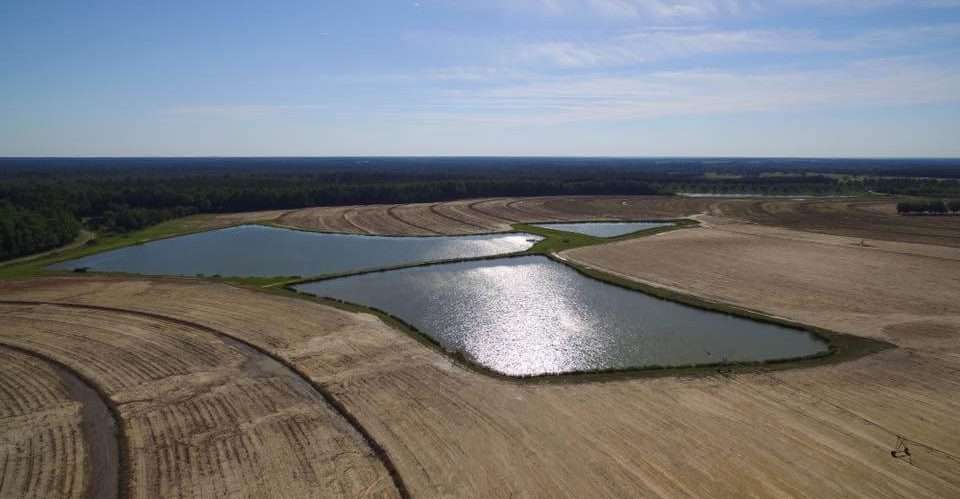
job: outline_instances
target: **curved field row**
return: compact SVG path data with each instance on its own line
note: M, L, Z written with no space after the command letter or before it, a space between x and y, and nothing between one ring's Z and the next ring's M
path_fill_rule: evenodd
M849 200L811 200L803 201L781 200L741 200L737 202L718 203L717 215L744 220L754 223L785 227L791 229L871 239L891 240L912 243L960 247L960 216L901 216L896 213L894 201Z
M519 383L478 374L369 315L353 314L319 304L198 281L99 278L64 278L0 284L0 297L8 299L62 300L137 309L168 315L227 330L288 360L334 395L386 451L413 497L879 497L948 497L960 495L960 463L949 458L960 454L953 415L960 411L960 360L929 344L910 342L911 350L895 349L850 362L788 371L694 377L634 378L614 376L596 383ZM897 434L937 446L934 451L912 442L913 464L891 457Z
M278 224L320 231L393 235L457 235L509 231L512 224L519 223L588 220L612 220L670 218L692 215L703 211L710 203L700 199L654 196L580 196L575 197L501 198L401 205L377 205L346 207L320 207L291 211L274 219Z
M746 222L810 232L881 240L960 247L960 217L902 216L896 214L895 201L863 199L761 199L697 198L674 196L554 196L548 197L477 199L428 204L306 208L285 213L273 220L278 224L313 230L365 234L404 235L457 235L509 231L513 223L598 220L641 220L679 218L703 213Z
M37 358L11 349L0 347L0 498L81 498L89 496L93 485L91 477L87 472L90 456L83 429L83 401L76 399L57 369ZM116 482L114 476L113 489L115 494Z
M185 324L136 314L50 305L0 304L4 319L0 332L0 342L35 352L63 363L94 382L110 397L123 422L127 453L128 497L187 497L208 498L231 497L354 497L365 494L378 497L396 497L396 492L385 469L357 432L311 386L274 360L242 345Z
M392 214L390 210L397 205L371 205L367 206L358 206L346 212L345 216L352 225L369 234L397 234L426 235L433 234L417 226L406 222Z
M703 199L665 196L608 196L604 197L527 198L521 201L519 205L528 210L540 210L562 220L602 219L611 220L633 220L678 218L694 215L708 210L712 201Z
M351 207L337 206L339 207L311 208L293 211L281 215L274 220L277 223L284 225L327 232L359 233L363 233L359 228L349 223L344 217L345 212L353 208Z

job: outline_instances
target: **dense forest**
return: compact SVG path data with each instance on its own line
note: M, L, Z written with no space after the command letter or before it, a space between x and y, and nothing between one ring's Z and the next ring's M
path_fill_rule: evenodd
M76 236L82 224L102 232L126 232L194 213L231 212L327 205L426 202L494 196L675 194L679 193L786 195L853 195L874 192L941 197L960 197L960 162L943 160L875 160L705 159L529 158L171 158L87 159L0 159L0 260L56 247Z
M32 210L15 206L7 202L0 202L0 261L27 254L34 253L66 244L76 238L81 227L76 217L66 209L48 207Z

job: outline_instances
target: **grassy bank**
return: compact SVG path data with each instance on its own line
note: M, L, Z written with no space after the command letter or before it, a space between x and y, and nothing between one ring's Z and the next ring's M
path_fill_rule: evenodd
M96 234L83 245L65 248L0 264L0 279L27 278L62 273L44 269L49 265L94 254L161 239L210 230L209 222L214 215L196 215L164 222L138 231L121 234Z
M528 250L528 254L549 254L575 248L610 243L640 237L645 237L669 231L697 226L698 222L688 219L670 219L668 220L653 220L633 221L639 222L671 223L675 225L661 227L630 233L615 237L607 238L598 237L577 233L545 228L530 224L516 224L512 226L515 231L524 232L538 235L544 238ZM616 223L628 223L632 221L618 221Z

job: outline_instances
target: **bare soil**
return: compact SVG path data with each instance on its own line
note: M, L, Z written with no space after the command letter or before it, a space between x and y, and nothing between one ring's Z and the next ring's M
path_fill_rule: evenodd
M956 247L960 247L960 217L950 216L906 216L896 214L896 201L855 199L851 200L735 200L713 203L713 213L722 216L760 224L783 227L804 231L864 238Z
M446 202L403 205L377 205L346 207L320 207L291 211L272 220L277 224L313 230L365 234L404 235L454 235L509 231L513 223L590 220L626 220L660 218L673 218L692 215L705 211L710 205L710 200L660 196L569 196L561 197L477 199Z
M921 321L948 322L960 326L960 303L954 298L960 295L960 249L824 235L735 223L719 223L706 217L706 227L682 230L605 245L576 249L562 254L566 258L598 269L716 301L762 311L814 326L893 341L905 346L909 338L894 338L884 333L884 328Z
M566 252L561 256L639 282L841 332L888 341L899 347L848 361L787 370L723 370L659 377L623 375L530 382L486 376L371 315L352 313L306 300L197 280L79 276L0 282L0 342L57 360L91 380L120 410L129 457L126 478L129 497L505 497L960 497L960 304L960 217L900 217L886 200L776 200L606 196L483 199L428 204L322 208L219 216L210 227L254 221L336 232L423 235L506 231L515 222L652 219L697 216L703 226ZM89 478L79 405L41 362L17 360L0 348L0 497L82 497ZM16 300L79 305L16 304ZM911 454L894 453L903 443Z
M0 344L16 346L56 360L96 383L116 407L124 424L127 497L195 497L200 498L243 497L355 497L366 494L377 497L396 497L397 493L385 468L357 431L305 381L259 352L240 346L202 329L139 314L86 308L5 303L0 305L3 321L0 331Z
M960 492L960 442L955 423L960 404L960 361L955 330L942 315L934 318L939 325L927 339L910 336L909 347L890 350L854 361L803 369L685 377L637 378L617 376L603 382L527 383L489 377L457 364L443 354L369 316L348 313L320 304L199 281L92 278L57 278L6 284L0 288L0 298L102 304L163 314L214 327L251 342L292 363L335 396L384 449L413 497L956 497ZM897 433L909 438L913 464L890 455L897 444ZM907 333L872 332L892 340Z
M0 346L0 498L7 499L33 498L86 498L93 488L90 442L86 441L83 426L83 401L75 397L63 375L53 366L36 357Z

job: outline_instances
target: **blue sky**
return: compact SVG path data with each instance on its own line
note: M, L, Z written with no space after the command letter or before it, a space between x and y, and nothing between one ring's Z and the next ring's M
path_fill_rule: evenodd
M960 0L613 0L225 1L181 2L3 0L0 11L0 156L363 155L859 156L960 157Z

